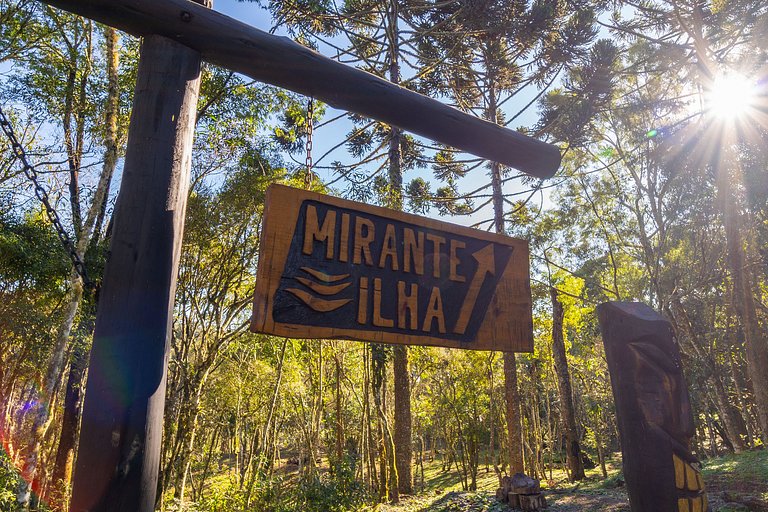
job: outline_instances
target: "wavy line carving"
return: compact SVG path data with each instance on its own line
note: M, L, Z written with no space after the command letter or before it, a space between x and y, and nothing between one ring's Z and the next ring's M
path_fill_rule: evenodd
M317 270L313 269L309 267L301 267L301 269L314 277L327 283L337 282L350 276L350 274L334 275L330 275Z
M342 291L348 287L351 283L349 282L336 285L325 285L319 284L311 280L300 277L296 277L295 279L312 290L322 295L333 295L338 293Z
M317 298L303 290L292 288L285 289L297 297L309 307L315 311L324 313L336 310L351 302L351 299L326 300Z

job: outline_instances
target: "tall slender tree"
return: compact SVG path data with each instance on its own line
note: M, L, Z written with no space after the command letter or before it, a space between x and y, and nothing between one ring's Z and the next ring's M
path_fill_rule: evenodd
M422 28L425 39L422 44L423 82L444 92L460 107L497 124L508 125L521 115L554 84L563 70L588 56L588 49L596 34L596 13L594 7L585 4L565 2L536 3L491 1L478 4L441 4L423 13ZM515 354L507 351L504 355L505 388L510 471L523 471L523 453L518 386ZM510 179L508 169L496 162L488 163L490 183L474 191L480 197L487 197L475 211L491 203L493 215L489 222L497 233L506 233L507 203L505 185ZM451 176L452 180L479 166L483 162L461 162L451 153L435 168L439 174ZM439 190L431 196L441 204L455 204L456 191L450 180L449 188ZM457 208L458 213L467 213L467 208ZM463 196L467 200L474 198L470 195Z

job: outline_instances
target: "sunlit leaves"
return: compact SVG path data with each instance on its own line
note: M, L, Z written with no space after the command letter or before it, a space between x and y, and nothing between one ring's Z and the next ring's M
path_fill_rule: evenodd
M415 213L424 214L429 210L430 200L429 202L430 190L430 184L421 178L416 178L409 183L406 187L405 193L408 198L409 209Z

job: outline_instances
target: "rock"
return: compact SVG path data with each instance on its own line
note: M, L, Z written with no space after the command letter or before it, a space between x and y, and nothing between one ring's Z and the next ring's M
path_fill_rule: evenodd
M540 493L540 486L539 481L532 478L522 473L516 473L511 477L509 493L510 492L517 494L535 494Z

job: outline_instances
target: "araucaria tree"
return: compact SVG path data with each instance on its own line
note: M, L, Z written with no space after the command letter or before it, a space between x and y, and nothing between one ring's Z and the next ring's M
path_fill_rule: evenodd
M695 421L694 452L701 459L728 454L763 461L768 435L768 78L768 4L763 0L605 2L580 0L263 0L223 6L238 14L254 8L271 17L272 28L344 63L451 104L482 119L559 145L563 159L556 176L540 183L514 170L405 133L395 126L332 109L312 99L245 79L226 69L204 63L196 112L192 169L172 327L156 509L166 511L350 511L401 500L399 507L469 508L504 476L521 470L552 487L574 479L616 477L620 447L611 384L594 306L605 301L644 301L670 321L679 346ZM248 332L257 263L270 259L270 248L260 235L267 188L275 182L465 224L529 240L534 352L521 354L363 343L350 340L302 340ZM86 289L5 137L1 139L0 155L0 510L66 510L79 438L80 418L98 296ZM123 165L131 94L135 81L138 39L32 0L0 0L0 102L91 279L98 281L106 262ZM304 155L310 132L314 138L311 174Z

